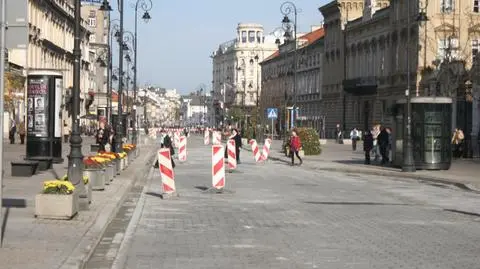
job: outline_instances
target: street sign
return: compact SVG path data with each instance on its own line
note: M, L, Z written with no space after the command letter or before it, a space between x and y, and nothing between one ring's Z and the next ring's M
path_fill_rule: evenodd
M5 44L6 48L11 49L27 49L28 45L29 32L28 23L28 5L27 0L8 0L4 3L6 4L5 10L6 16L4 19L8 25L6 33L6 40ZM0 6L0 13L2 8Z
M277 119L278 117L278 109L276 108L267 108L267 115L268 119Z

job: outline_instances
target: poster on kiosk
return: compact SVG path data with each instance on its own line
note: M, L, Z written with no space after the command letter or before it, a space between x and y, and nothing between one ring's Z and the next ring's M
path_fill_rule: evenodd
M63 159L62 155L61 126L62 120L61 107L63 91L63 78L61 73L53 71L29 71L27 79L27 135L26 160L35 160L43 158L53 158L53 163L62 163Z

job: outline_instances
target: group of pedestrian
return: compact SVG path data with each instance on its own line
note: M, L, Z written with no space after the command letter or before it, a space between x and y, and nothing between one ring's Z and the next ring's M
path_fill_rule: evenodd
M367 130L364 135L363 140L363 149L365 153L365 164L371 164L371 155L373 155L376 162L381 158L381 165L384 165L390 163L390 156L392 140L392 132L390 128L379 125L375 125L371 130Z
M10 144L15 144L15 138L17 133L20 139L20 143L23 144L25 143L26 130L25 129L25 123L23 120L21 123L17 124L18 123L14 120L12 120L10 125L9 132L9 136ZM18 124L18 128L17 126Z

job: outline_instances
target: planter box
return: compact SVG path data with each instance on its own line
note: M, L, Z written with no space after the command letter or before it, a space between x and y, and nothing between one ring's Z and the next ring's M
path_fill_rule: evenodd
M121 171L122 171L121 160L122 159L115 159L116 167L116 175L120 175Z
M319 139L320 145L326 145L327 143L327 139Z
M85 174L83 175L89 177L89 185L91 185L92 190L104 190L105 188L105 177L100 174L99 172L103 171L99 169L85 169L83 173Z
M123 159L120 159L120 169L122 172L125 168L126 170L126 165L125 158L121 158Z
M350 139L343 139L342 143L343 141L343 144L348 145L352 145L352 140Z
M78 210L79 197L77 192L75 190L71 195L48 194L37 194L35 198L35 217L45 219L60 219L69 220L77 214Z
M92 185L89 181L85 186L86 193L82 194L79 194L79 198L82 198L87 199L88 203L90 204L92 200Z
M106 167L106 180L109 181L113 181L115 171L114 170L114 165L110 164Z

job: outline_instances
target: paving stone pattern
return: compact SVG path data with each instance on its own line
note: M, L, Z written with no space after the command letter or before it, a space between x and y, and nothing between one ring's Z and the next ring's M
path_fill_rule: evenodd
M227 194L213 194L202 191L211 181L210 146L202 146L202 138L193 136L189 140L188 161L176 167L176 184L180 197L176 199L162 200L158 195L161 191L159 174L153 174L145 188L142 201L143 206L135 209L141 213L138 223L132 221L130 232L131 240L127 247L117 253L117 260L127 261L118 268L134 269L249 268L342 268L368 269L405 268L480 268L480 217L448 211L470 211L478 206L479 196L446 186L434 186L411 182L388 180L382 177L332 172L319 172L271 161L264 164L254 164L252 154L242 150L242 162L237 172L227 175L227 188L235 192ZM88 269L104 269L98 265Z
M104 207L118 202L125 192L129 181L133 178L136 168L145 166L144 158L152 147L150 144L141 147L142 152L139 158L132 164L103 191L99 192L93 192L92 202L88 211L81 211L70 221L58 220L43 220L34 218L35 195L41 191L43 180L52 179L57 175L61 176L66 173L67 160L62 164L56 164L53 170L43 172L30 178L14 178L7 175L4 181L4 199L9 202L3 205L8 208L8 216L4 235L3 246L0 250L0 269L48 269L59 268L70 256L79 242L86 236L88 231L95 225L99 214ZM20 145L13 145L10 154L7 150L5 155L12 159L21 158L21 153ZM26 207L22 208L11 207L16 201L22 201L26 203ZM89 151L89 141L87 137L82 151L86 155ZM64 144L65 157L69 151L68 147Z

